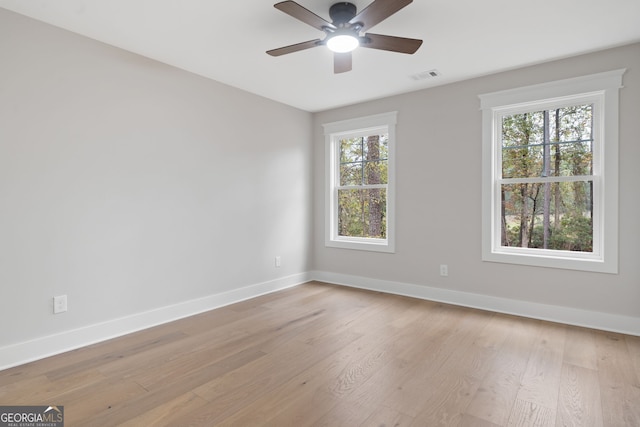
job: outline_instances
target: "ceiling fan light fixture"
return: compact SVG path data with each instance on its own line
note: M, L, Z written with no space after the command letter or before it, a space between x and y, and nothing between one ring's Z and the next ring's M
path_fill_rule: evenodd
M329 14L332 22L328 21L292 0L286 0L273 4L275 8L308 25L327 34L323 39L316 39L266 51L270 56L279 56L320 46L325 46L334 53L334 73L338 74L352 70L352 58L351 51L359 47L409 54L414 54L422 44L422 40L401 37L367 33L368 29L378 24L414 1L412 0L374 0L359 13L354 3L345 2L334 3L329 9Z
M326 43L327 47L332 51L338 53L342 53L351 52L359 46L359 39L355 36L351 34L337 33L329 38Z

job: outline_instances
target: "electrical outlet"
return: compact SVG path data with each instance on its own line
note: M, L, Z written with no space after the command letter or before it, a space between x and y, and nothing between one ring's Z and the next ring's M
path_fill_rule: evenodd
M275 259L275 266L276 268L280 268L282 263L281 256L276 256Z
M61 296L55 296L53 299L53 310L54 314L57 314L62 313L67 311L67 295L63 295Z
M440 276L448 276L448 265L444 264L440 265Z

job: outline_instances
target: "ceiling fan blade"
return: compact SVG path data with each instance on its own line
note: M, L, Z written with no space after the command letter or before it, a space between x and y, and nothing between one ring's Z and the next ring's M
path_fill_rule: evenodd
M293 1L284 1L274 5L275 8L313 27L323 31L325 27L335 29L336 27L319 16L295 2Z
M347 72L352 70L352 56L351 52L341 53L336 52L334 55L334 72L335 74Z
M321 39L312 40L291 45L267 51L266 53L272 56L279 56L299 51L315 47L320 45Z
M363 37L366 41L360 45L362 47L397 52L401 53L412 54L416 52L423 42L422 40L416 39L368 33Z
M352 24L360 22L363 26L361 30L363 32L379 23L411 3L414 0L374 0L371 4L364 9L348 22Z

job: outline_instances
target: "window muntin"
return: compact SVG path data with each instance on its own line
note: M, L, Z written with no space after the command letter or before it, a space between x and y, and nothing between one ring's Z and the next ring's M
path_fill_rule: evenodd
M393 158L396 112L323 125L327 141L327 157L326 246L389 252L394 252L393 225L394 199L394 169Z
M618 98L625 69L487 94L480 95L483 113L482 258L486 261L611 273L617 273L618 235L617 211L618 207ZM509 122L529 118L527 139L513 131ZM519 223L533 219L526 230ZM556 226L555 235L544 229ZM558 202L554 194L561 194L565 197ZM529 204L522 215L525 197ZM556 114L561 117L556 125ZM518 159L527 167L517 164Z

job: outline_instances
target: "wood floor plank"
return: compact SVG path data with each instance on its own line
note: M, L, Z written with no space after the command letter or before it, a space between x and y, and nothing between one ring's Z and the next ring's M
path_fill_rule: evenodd
M563 325L352 288L313 282L298 286L0 372L0 404L56 404L65 406L66 426L275 426L438 426L483 427L510 426L640 426L640 338Z
M597 371L565 363L563 366L560 382L560 386L557 419L556 426L561 427L576 427L580 426L589 427L603 427L602 406Z
M510 328L501 328L496 331L508 335L499 348L494 359L490 363L490 368L485 376L472 400L466 410L467 414L498 425L506 425L521 385L521 381L528 363L535 340L539 335L542 328L540 322L528 320L513 321L509 324Z
M414 425L444 426L457 425L461 422L483 379L486 375L496 354L495 348L486 340L478 341L476 334L461 334L460 339L455 344L458 350L454 351L429 381L432 384L439 384L429 393L424 393L428 398L423 405L423 410L414 418ZM465 319L480 328L489 324L491 317L474 311ZM461 330L466 330L464 321L460 325ZM502 342L499 338L496 342ZM475 316L480 314L481 318Z
M51 382L44 373L42 375L31 377L27 377L19 381L9 383L1 387L0 388L0 402L5 405L25 405L28 400L33 399L39 399L43 398L41 390L49 388L51 386ZM32 396L39 391L40 391L40 396Z
M555 414L558 398L560 380L566 336L566 326L557 324L550 324L543 329L534 346L526 368L521 381L521 386L517 398L521 401L533 403L536 407L540 406L548 408Z
M381 426L405 427L410 426L413 422L413 418L385 405L381 405L366 419L360 424L360 427L383 427Z
M285 426L308 427L313 425L321 419L340 403L332 394L321 388L308 388L299 394L293 395L280 401L285 403L282 408L278 409L275 414L271 414L259 425L276 427ZM228 420L232 422L228 425L238 426L243 425L234 422L233 416Z
M86 386L72 390L60 390L60 394L52 397L56 405L65 406L65 425L76 426L96 426L107 425L96 422L96 414L113 414L116 418L119 414L119 408L127 404L138 397L147 395L147 391L134 382L130 381L123 381L118 378L106 378L102 381L93 383Z
M380 349L365 355L357 360L351 361L337 376L330 386L329 391L338 398L347 395L367 381L370 377L379 367L387 364L391 355L384 349Z
M179 343L190 347L185 349L171 349L169 357L155 359L154 363L146 362L147 368L142 372L138 369L137 374L133 375L134 379L143 386L148 389L163 385L168 376L177 377L181 373L185 375L226 358L239 358L246 353L256 353L267 354L270 346L280 346L285 344L298 334L305 327L306 323L315 317L315 312L307 313L302 316L298 310L288 312L289 316L284 318L290 319L283 324L282 319L286 315L281 313L277 322L271 315L265 315L263 320L257 328L256 334L245 332L238 334L232 334L226 331L218 331L208 332L195 337L195 343L190 340ZM160 372L157 368L157 359L163 368ZM236 326L247 327L244 322Z
M366 386L355 389L346 399L349 402L366 404L370 406L378 406L384 404L413 417L420 411L424 390L414 390L414 386L420 389L420 384L429 383L424 378L436 371L430 362L444 355L434 350L439 348L441 343L446 340L450 326L460 320L449 316L448 307L439 306L433 306L433 312L425 309L425 315L417 321L399 332L396 338L390 342L391 348L389 352L394 355L390 362L374 373L368 381ZM405 403L405 395L409 397L415 412L411 414L402 408ZM412 380L412 384L407 384L407 380Z
M389 394L384 398L384 402L400 411L413 417L418 416L434 397L439 394L443 386L442 372L447 372L445 367L449 358L456 354L458 350L465 352L459 347L472 343L475 338L464 325L477 325L476 312L464 309L456 309L457 315L450 318L446 315L444 317L449 325L446 334L435 336L429 346L423 349L421 359L413 359L413 367L403 379L401 385L390 390ZM456 384L460 377L458 374L450 377L455 378ZM425 389L424 384L430 384L433 386ZM485 322L489 319L490 315L486 315Z
M457 375L443 371L440 376L433 379L433 383L440 385L432 390L434 392L428 393L429 398L423 402L423 409L414 417L414 421L411 425L416 427L423 426L444 427L460 425L465 414L465 410L479 386L480 382L477 378L464 375Z
M264 357L265 353L255 350L247 350L239 354L235 354L217 362L206 366L199 370L190 372L185 375L178 375L166 379L163 386L150 391L145 389L145 393L139 393L125 400L112 405L106 410L94 412L90 421L97 426L106 427L119 425L141 414L159 406L159 401L163 404L172 401L182 395L191 391L204 384L222 376L229 372L233 372ZM135 384L142 388L139 384Z
M252 314L259 310L273 310L284 309L298 305L302 306L311 304L315 301L325 301L326 294L334 292L337 287L330 285L322 284L315 282L309 282L303 287L298 286L286 289L282 291L268 294L253 298L228 306L231 311Z
M640 426L640 384L627 347L625 336L620 334L599 331L596 335L596 346L598 358L598 375L602 404L603 419L606 426Z
M175 371L189 371L194 363L199 364L201 360L208 360L208 363L213 363L234 353L240 352L255 347L257 343L268 341L273 342L292 328L293 320L310 316L299 308L290 308L279 312L266 312L258 311L258 314L244 315L238 318L232 318L229 322L214 326L210 325L199 333L177 340L166 342L164 346L154 347L145 352L137 352L126 357L121 356L102 366L100 370L107 375L119 375L124 378L135 377L144 387L152 387L151 383L161 383L163 377ZM208 323L208 316L200 316L202 321ZM283 319L289 319L290 325L283 325ZM185 326L193 333L194 327L190 324ZM192 323L183 319L178 323Z
M76 372L98 366L102 366L104 362L118 357L118 352L128 351L145 343L151 343L162 339L168 335L174 335L176 326L174 321L165 325L130 334L114 339L101 342L36 361L2 371L0 378L0 387L29 378L44 374L55 377L57 373L65 372L65 376L71 373L68 369L72 369Z
M631 361L632 364L635 370L637 380L640 380L640 337L629 336L625 336L625 340Z
M9 399L14 404L29 405L36 401L39 404L47 404L59 398L61 392L66 394L76 392L82 392L85 388L103 383L109 379L96 370L90 370L77 373L67 377L61 378L55 381L48 380L47 383L31 388L23 388L17 392L10 392Z
M355 403L340 402L322 417L311 425L313 427L346 427L359 426L375 411L375 407L371 407L359 402Z
M291 421L296 420L296 426L309 426L322 417L340 402L327 389L328 378L332 378L337 368L330 362L322 361L309 369L302 372L269 392L262 395L251 402L247 402L237 411L224 419L224 423L232 425L278 425L280 419Z
M371 373L387 363L390 354L387 342L378 335L374 336L370 335L360 337L335 351L330 357L322 359L308 368L303 370L292 378L250 403L246 403L242 410L224 420L237 425L253 425L259 421L263 423L267 422L292 405L301 406L300 400L312 400L316 402L313 415L307 411L305 425L324 416L328 412L346 395L359 384L365 382ZM321 406L317 407L318 400L324 402ZM323 346L321 342L313 342L317 346ZM388 336L386 340L391 340L394 336ZM310 346L308 351L314 351Z
M341 287L327 286L321 285L310 281L308 289L306 286L289 288L275 293L264 295L257 298L261 303L259 307L266 308L269 312L278 313L286 312L291 309L301 309L305 312L321 309L333 309L336 301L344 301L344 304L353 307L349 302L347 297L350 293L346 292L340 293ZM228 307L231 309L236 306L234 304ZM249 300L245 302L252 302L255 300Z
M271 393L274 389L293 377L334 353L339 349L358 339L361 335L346 331L332 337L331 341L322 346L310 346L305 344L291 345L281 352L270 354L240 369L197 387L194 392L212 403L206 409L194 414L194 422L199 423L208 423L212 425L231 416L264 394Z
M458 426L459 427L501 427L501 425L495 424L491 422L478 418L468 414L464 414Z
M590 329L575 327L567 327L567 331L564 354L564 362L575 366L579 366L588 369L597 370L597 360L595 338L595 331Z
M124 427L157 426L166 425L177 426L182 425L183 420L192 412L208 404L208 402L193 393L188 392L151 409L127 420L118 425Z
M531 402L519 399L516 399L508 421L507 426L512 427L542 427L555 425L555 411L547 407Z
M117 361L130 358L136 355L147 354L150 349L161 347L166 343L172 343L188 336L182 332L173 332L161 336L146 340L139 341L132 345L127 346L126 348L100 354L95 357L79 361L73 364L50 370L47 372L47 376L53 380L71 375L82 371L94 369L98 367L103 367L113 361Z
M496 313L491 316L489 321L478 333L474 342L478 346L498 351L503 345L508 338L516 324L522 320L510 315Z

